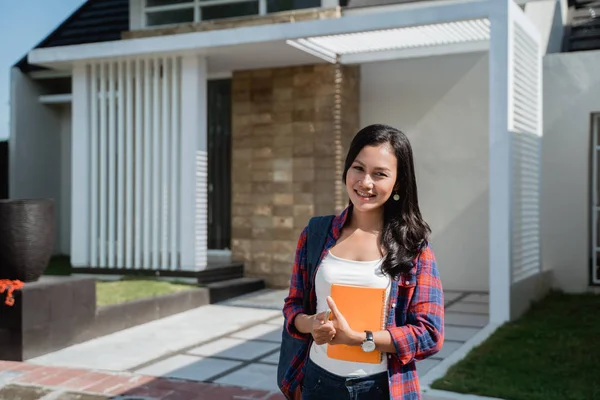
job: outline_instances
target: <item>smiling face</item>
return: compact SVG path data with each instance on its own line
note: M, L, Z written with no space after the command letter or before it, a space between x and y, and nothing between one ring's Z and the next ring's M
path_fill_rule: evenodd
M363 212L371 211L383 206L393 194L397 173L397 159L391 146L387 144L383 144L376 146L367 146L363 147L354 160L347 172L346 179L346 188L350 199L353 204L356 211Z

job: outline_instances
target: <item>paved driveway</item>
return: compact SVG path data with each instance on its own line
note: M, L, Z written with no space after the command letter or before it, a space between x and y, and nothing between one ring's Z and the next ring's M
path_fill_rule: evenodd
M265 290L217 304L202 307L99 338L30 360L29 362L37 365L132 373L142 375L238 386L244 388L277 392L275 379L282 325L281 306L288 291L276 290ZM488 294L457 292L446 292L446 340L442 351L432 358L419 362L417 366L420 376L424 376L430 369L457 349L488 323Z

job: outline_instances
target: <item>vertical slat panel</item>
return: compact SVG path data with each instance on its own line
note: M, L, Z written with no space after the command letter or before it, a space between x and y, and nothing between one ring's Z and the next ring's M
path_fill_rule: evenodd
M150 244L151 222L151 155L152 149L151 144L152 120L151 107L152 96L151 61L146 59L145 64L144 95L144 128L142 132L144 139L144 191L143 195L144 199L143 211L144 209L143 238L143 264L144 268L148 268L151 264L150 256L151 252Z
M90 94L90 136L90 207L90 266L94 267L99 265L98 254L98 223L99 219L98 200L98 185L99 181L98 176L98 155L99 145L98 122L99 105L98 98L99 89L98 80L99 65L94 63L90 67L90 79L91 83Z
M100 160L99 165L100 178L99 193L100 201L99 224L99 267L107 267L106 239L107 229L107 138L108 131L107 126L107 78L106 63L100 63L100 88L99 92L100 124L100 132L99 130L100 142L99 156Z
M181 155L190 149L182 148L181 131L181 58L166 58L132 59L109 63L101 62L90 66L89 78L90 92L90 141L92 150L89 155L90 171L90 254L91 266L104 267L148 268L177 270L181 267L181 217L179 208L181 201ZM195 224L206 227L206 151L198 149L195 158L195 173L197 181L195 187ZM206 255L201 249L206 247L206 229L195 231L196 264L204 266Z
M126 109L125 113L126 117L126 158L125 156L126 170L125 189L126 195L125 242L125 268L133 268L133 227L134 223L133 212L133 192L135 185L133 178L133 165L134 161L133 150L133 124L134 120L133 107L133 96L134 98L133 87L132 64L130 60L127 60L124 65L125 69L126 93Z
M116 267L124 267L124 262L125 240L124 236L125 208L125 203L127 199L125 192L125 174L126 172L124 163L125 143L125 120L126 96L124 71L125 63L120 61L116 63L117 71L118 95L116 104L118 113L117 119L118 123L117 138L117 188L116 193L117 211L116 220L117 224L116 237Z
M515 22L513 49L513 72L514 80L511 89L512 100L513 150L513 199L512 278L512 282L517 282L539 273L541 269L540 238L540 169L541 147L541 106L539 93L541 83L540 74L541 56L539 46L519 24Z
M108 98L108 177L108 232L108 267L114 267L115 259L115 233L116 189L116 177L115 173L116 155L116 126L115 103L116 92L115 91L115 64L111 61L108 65L109 72L108 75L108 84L109 86L107 94Z
M180 127L179 123L180 119L180 63L178 57L174 57L172 61L171 76L171 127L171 162L170 173L171 171L170 182L171 203L170 214L170 249L171 257L170 261L171 269L176 269L179 263L178 250L178 228L179 215L178 211L180 202L179 197L179 163L180 155L179 151Z
M207 264L208 232L207 231L208 199L207 185L208 177L208 158L206 150L197 150L195 160L196 164L195 168L196 176L195 205L195 264L196 268L204 269ZM207 104L203 101L203 105Z
M135 129L134 136L135 158L135 184L134 203L135 223L134 264L135 268L140 268L143 262L142 251L142 217L143 203L142 199L143 177L143 107L144 103L143 90L143 82L144 72L141 58L134 61L135 69Z
M161 268L167 269L169 265L169 251L168 247L169 239L168 221L169 209L169 187L168 183L170 163L169 164L170 119L169 82L170 84L170 58L164 58L162 65L162 117L161 148L162 152L161 175L161 201L163 205L161 208Z
M158 268L160 259L159 258L160 249L159 244L160 220L160 170L161 166L160 159L160 99L160 59L156 57L153 61L154 65L153 76L153 109L152 154L152 162L153 166L152 171L152 214L153 218L152 227L152 268Z

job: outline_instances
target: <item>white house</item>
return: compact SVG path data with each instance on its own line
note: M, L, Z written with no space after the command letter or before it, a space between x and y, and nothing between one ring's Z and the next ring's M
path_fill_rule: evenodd
M593 68L600 60L599 51L570 48L571 16L581 14L580 7L560 0L495 0L379 1L297 0L290 2L267 0L90 0L12 69L11 198L54 197L60 206L57 253L69 254L75 268L195 271L206 269L212 256L244 262L247 274L262 277L273 287L288 284L297 237L311 215L338 212L346 202L340 181L341 165L350 137L362 126L376 122L389 123L407 132L414 147L422 210L433 231L432 242L446 289L490 292L490 321L499 323L518 316L533 299L553 286L578 292L589 288L592 265L596 266L596 210L597 172L596 142L590 140L593 112L600 112L600 76Z

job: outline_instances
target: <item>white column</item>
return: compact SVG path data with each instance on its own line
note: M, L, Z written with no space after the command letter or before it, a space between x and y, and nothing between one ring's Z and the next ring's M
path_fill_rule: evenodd
M89 129L90 119L90 92L88 74L88 67L84 65L76 65L73 70L72 79L72 146L71 150L72 166L71 251L71 262L74 267L80 267L89 266L90 224L90 209L89 205L90 197L89 177L90 169L90 148L89 143L90 133Z
M200 56L190 55L182 58L181 83L181 128L180 155L180 233L179 237L181 257L180 265L183 270L201 270L207 267L207 208L208 204L207 191L207 129L206 106L206 80L207 74L206 59Z
M322 7L325 8L334 8L339 6L339 0L322 0Z
M133 31L134 30L142 29L144 26L144 6L145 0L129 0L129 29Z
M511 136L509 130L509 122L511 118L511 95L512 55L510 50L512 46L512 22L510 0L496 0L490 3L490 21L491 25L489 59L489 156L490 189L489 194L489 263L490 307L490 323L502 323L509 320L510 316L511 266Z

